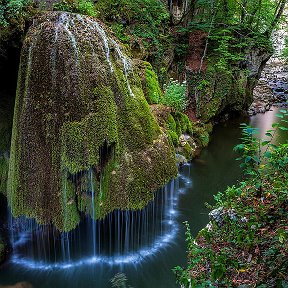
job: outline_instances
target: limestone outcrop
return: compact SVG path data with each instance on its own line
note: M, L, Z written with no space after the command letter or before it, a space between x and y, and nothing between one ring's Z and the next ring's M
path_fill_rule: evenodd
M25 215L36 219L38 223L53 223L60 231L69 231L77 226L83 213L96 219L101 218L114 209L141 209L153 198L153 191L177 174L173 147L159 127L144 96L137 66L127 57L123 48L102 24L94 19L84 16L62 12L47 12L35 19L26 36L22 50L14 117L8 179L8 201L14 216Z

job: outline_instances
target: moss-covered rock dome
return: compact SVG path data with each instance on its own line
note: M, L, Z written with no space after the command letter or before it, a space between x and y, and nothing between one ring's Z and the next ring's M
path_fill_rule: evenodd
M27 34L22 51L15 108L7 190L9 203L14 216L24 215L34 218L40 223L53 223L60 231L70 231L79 223L81 214L89 214L95 219L103 217L113 209L139 209L146 205L153 197L153 191L166 182L177 173L173 148L161 130L152 114L144 96L137 67L125 54L122 47L102 24L89 17L59 12L47 12L35 19Z

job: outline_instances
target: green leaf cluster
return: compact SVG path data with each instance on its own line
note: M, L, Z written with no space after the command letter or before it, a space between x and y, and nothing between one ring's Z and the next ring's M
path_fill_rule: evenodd
M99 0L95 5L101 19L108 25L109 25L119 39L125 44L130 45L131 48L135 50L139 49L139 47L144 48L146 52L143 53L147 55L146 60L153 63L156 68L160 67L163 60L163 54L167 47L171 46L171 38L169 35L169 22L170 16L165 4L159 0L136 0L132 1L128 0Z
M33 0L0 0L0 27L7 27L11 25L17 25L20 23L24 24L23 23L24 19L30 14L33 2L31 1Z
M282 154L286 144L276 145L273 140L274 140L277 130L287 131L288 129L287 125L288 121L287 118L288 114L287 110L282 109L276 116L281 120L272 124L272 129L267 130L265 134L267 138L261 139L256 136L259 130L245 124L241 124L242 130L242 143L234 147L234 150L239 152L241 155L236 159L242 162L240 166L244 169L244 172L252 177L255 186L258 190L258 195L261 196L263 183L268 170L276 165L280 168L284 168L287 164L287 156L283 155ZM284 157L277 157L277 155L281 155Z
M279 117L279 122L273 124L273 128L266 132L266 139L256 138L257 130L245 124L241 126L243 131L241 144L236 146L235 150L241 152L240 160L242 161L242 166L249 177L238 184L227 188L226 192L220 192L214 197L216 202L214 208L221 209L222 224L220 225L213 220L194 238L191 233L189 226L186 222L186 237L188 252L188 266L184 268L178 266L173 269L178 283L183 287L234 287L237 282L237 287L244 283L254 287L286 287L287 271L287 242L288 238L287 227L287 202L288 192L287 188L288 178L288 141L280 144L275 143L275 133L280 130L288 131L287 122L288 114L287 110L280 110ZM258 193L261 186L261 198ZM265 285L271 282L271 286Z
M93 1L89 0L61 0L61 1L54 4L53 6L54 10L65 11L69 12L82 14L90 16L95 17L97 16L97 12L94 5Z
M162 104L172 107L175 111L182 112L184 112L187 106L187 96L186 91L187 89L186 82L181 83L177 80L175 80L171 79L169 83L165 85L164 86L164 97L160 100Z

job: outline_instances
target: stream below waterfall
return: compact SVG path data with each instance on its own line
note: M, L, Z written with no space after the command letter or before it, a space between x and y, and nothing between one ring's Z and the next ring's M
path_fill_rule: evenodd
M179 168L179 175L156 194L154 201L141 211L135 212L116 211L112 213L104 220L96 223L91 220L87 219L72 233L59 235L52 229L39 226L27 220L14 221L12 225L18 225L18 230L12 234L14 251L9 261L0 268L0 285L10 285L22 281L26 281L32 284L34 288L62 287L105 288L111 287L110 279L117 273L122 272L127 276L129 286L136 288L168 288L177 287L174 276L171 270L174 266L186 264L185 230L182 223L187 220L190 224L193 236L208 223L208 211L205 207L205 202L213 203L213 196L219 191L224 191L227 185L235 184L241 177L241 171L232 147L238 144L241 136L240 123L250 121L251 125L260 129L260 137L264 136L266 130L271 128L272 123L277 121L276 113L279 108L275 108L271 111L248 118L239 118L230 120L215 127L209 146L201 152L201 156L190 163ZM279 141L283 141L288 138L284 131L277 136Z

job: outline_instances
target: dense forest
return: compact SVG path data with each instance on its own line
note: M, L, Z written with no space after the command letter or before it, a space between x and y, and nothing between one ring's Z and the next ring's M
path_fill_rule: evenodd
M62 287L65 277L63 270L88 265L111 265L113 272L102 277L94 271L78 277L76 271L69 287L92 287L97 282L103 287L287 287L288 225L287 219L288 155L288 99L288 0L10 0L0 0L0 263L0 287L24 280L22 287ZM197 214L189 207L180 218L174 209L181 201L182 181L189 194L200 194L189 182L213 183L215 173L215 181L213 193L198 203L186 204L207 207ZM219 153L219 161L212 158L211 163L204 158L215 150ZM158 255L167 253L176 259L168 263ZM158 276L149 271L150 264L162 271ZM125 265L131 264L142 276L137 277ZM208 226L195 225L201 212L206 218L198 222ZM218 130L230 128L223 140ZM174 246L187 256L178 259ZM216 164L213 173L207 175L214 160ZM186 238L186 245L178 239L177 233ZM236 157L238 164L224 164ZM216 149L217 132L222 144ZM172 275L166 279L161 273ZM49 276L41 271L52 271ZM227 150L221 149L229 142ZM185 213L194 217L186 219Z

